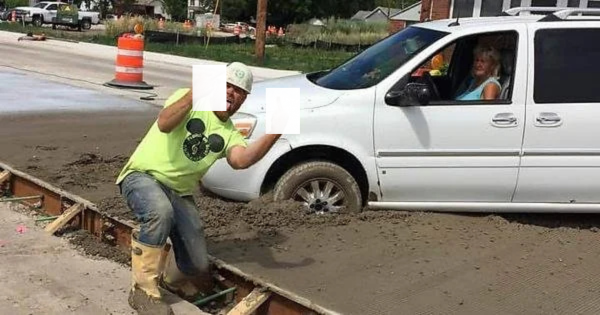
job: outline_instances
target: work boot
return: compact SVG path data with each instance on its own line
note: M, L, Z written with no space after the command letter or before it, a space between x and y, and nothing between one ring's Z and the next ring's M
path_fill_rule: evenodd
M175 294L189 302L194 302L201 298L208 296L212 293L213 285L212 278L209 276L201 277L203 276L190 276L183 273L178 268L173 254L170 252L166 261L164 269L159 281L159 285L163 288Z
M171 307L163 300L158 287L158 280L160 272L161 258L162 248L146 246L138 242L136 238L132 234L131 248L132 246L132 285L128 301L130 306L134 309L141 315L174 315Z

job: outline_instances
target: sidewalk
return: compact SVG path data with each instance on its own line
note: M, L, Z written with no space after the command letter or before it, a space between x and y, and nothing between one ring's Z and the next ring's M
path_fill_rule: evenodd
M46 314L50 315L81 314L107 315L112 314L137 314L127 303L131 275L130 268L106 259L96 259L82 256L63 238L50 235L35 223L34 219L23 212L23 208L13 203L0 203L0 277L2 281L0 288L0 314ZM192 304L170 295L168 301L176 315L207 315Z
M107 260L96 260L79 255L66 240L49 235L36 225L31 217L14 211L16 205L12 204L0 203L0 275L2 282L0 289L0 314L136 314L128 305L127 299L130 271L126 267Z

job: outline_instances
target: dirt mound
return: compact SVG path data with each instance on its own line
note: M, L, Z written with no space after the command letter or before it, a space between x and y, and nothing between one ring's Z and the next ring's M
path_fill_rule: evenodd
M73 231L66 231L63 235L70 243L74 245L75 249L89 256L106 258L127 266L130 266L130 256L126 253L113 246L99 242L95 237L85 230L77 230Z
M52 176L52 181L67 190L74 187L79 187L89 189L97 189L102 184L112 184L120 171L128 159L126 156L118 155L111 157L104 157L100 154L88 153L84 153L79 156L79 158L72 162L64 164L57 173Z
M125 200L122 196L111 197L105 198L99 201L96 205L100 212L104 213L112 217L126 220L130 220L135 221L135 217L133 213L129 208Z
M112 164L116 163L122 166L126 162L128 158L124 156L120 155L115 156L110 158L105 158L100 155L92 153L85 153L80 155L80 157L75 161L64 165L69 166L80 166L98 164Z
M415 213L410 214L396 211L368 211L356 214L338 213L320 215L307 212L302 203L291 201L282 201L274 202L271 195L267 195L248 203L228 200L218 197L205 190L201 190L194 196L205 227L205 232L208 238L214 241L255 239L264 236L274 235L281 231L290 229L348 225L358 221L365 222L377 222L408 223L416 217ZM100 211L116 218L135 221L135 217L122 196L114 196L103 199L96 204Z
M211 196L199 195L196 199L204 221L207 236L215 240L223 240L257 238L261 235L273 235L283 230L303 228L342 226L348 225L358 221L369 222L386 222L396 223L407 222L410 215L404 212L392 211L379 211L375 212L369 211L358 213L340 213L322 214L308 213L302 203L289 200L274 202L271 196L267 195L248 203L238 202L232 202Z

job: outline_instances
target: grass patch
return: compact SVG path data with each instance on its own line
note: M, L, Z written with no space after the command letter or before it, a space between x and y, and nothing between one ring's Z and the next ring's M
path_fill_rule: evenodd
M290 25L287 33L286 40L293 42L305 44L311 43L317 41L346 45L371 45L389 35L389 25L387 21L383 22L376 22L356 21L344 19L338 19L332 18L324 21L326 26L318 26L306 24L307 23Z
M285 70L292 70L304 72L308 72L326 69L336 66L351 56L351 53L340 51L323 51L307 48L296 48L289 46L266 47L264 66L269 68ZM171 54L194 58L212 60L224 62L239 61L251 65L260 65L255 61L254 49L254 45L250 44L212 44L207 47L200 45L178 45L151 43L146 44L146 50L149 51Z
M254 44L212 44L208 46L197 44L179 44L146 43L145 51L170 54L174 55L225 62L239 61L251 65L283 70L288 70L308 72L327 69L338 65L355 54L350 52L340 51L321 50L312 48L300 48L289 45L266 46L265 51L265 57L264 64L259 64L254 56ZM45 33L50 39L65 39L114 46L118 45L116 37L107 35L102 32L92 31L86 31L82 32L47 28L37 28L30 26L24 27L20 24L0 23L0 30L23 33L32 32L36 34Z

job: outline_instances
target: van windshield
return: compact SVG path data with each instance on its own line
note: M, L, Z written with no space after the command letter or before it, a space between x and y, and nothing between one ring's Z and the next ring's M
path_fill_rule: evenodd
M411 26L382 40L331 71L316 73L308 77L313 83L326 88L340 90L360 89L370 87L378 83L396 70L403 64L433 43L449 33L422 28L414 26Z

